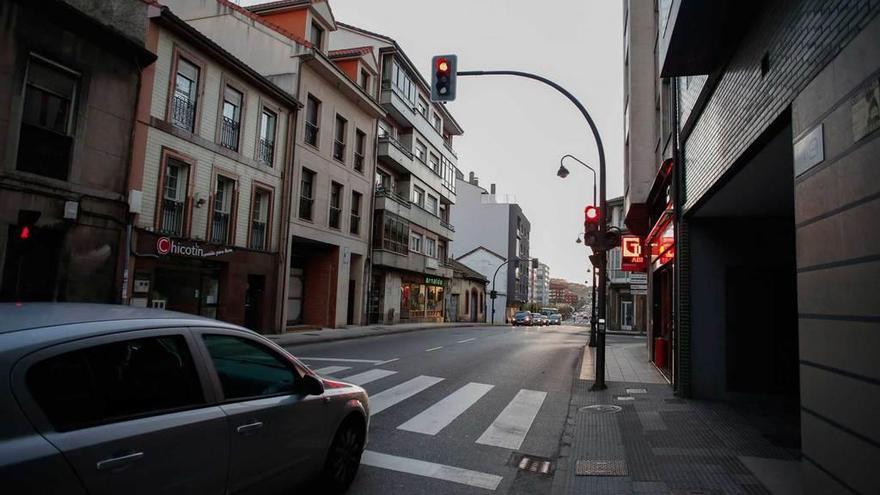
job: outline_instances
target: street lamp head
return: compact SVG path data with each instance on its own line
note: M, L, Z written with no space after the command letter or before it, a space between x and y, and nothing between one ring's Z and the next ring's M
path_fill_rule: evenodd
M576 240L577 245L578 244L581 244L582 242L581 238L579 236Z
M565 165L560 164L560 166L557 172L557 176L564 179L565 178L569 175L569 171L568 169L563 166Z

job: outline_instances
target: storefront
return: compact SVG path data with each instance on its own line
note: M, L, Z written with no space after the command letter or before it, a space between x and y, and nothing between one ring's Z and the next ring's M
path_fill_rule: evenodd
M130 304L134 306L164 309L199 315L244 326L260 332L268 332L275 328L275 316L274 312L276 288L276 254L160 236L146 231L137 231L136 236Z
M429 275L421 275L401 274L400 320L411 321L430 321L443 322L445 279Z
M664 212L647 237L646 244L651 253L649 266L650 276L650 295L652 312L651 339L652 350L651 354L654 364L671 378L673 367L674 326L674 290L675 230L671 204Z

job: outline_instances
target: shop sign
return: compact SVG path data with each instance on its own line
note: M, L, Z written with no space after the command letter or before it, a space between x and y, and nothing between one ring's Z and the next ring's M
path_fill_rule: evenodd
M629 235L623 235L621 238L621 271L640 272L645 271L647 266L647 259L642 253L641 239L637 236Z
M425 276L424 283L427 285L444 286L445 282L443 278L430 276Z
M195 257L199 258L214 257L232 253L234 249L228 248L221 248L217 249L205 248L196 242L186 242L176 241L166 237L159 237L156 243L156 250L159 255L178 255Z

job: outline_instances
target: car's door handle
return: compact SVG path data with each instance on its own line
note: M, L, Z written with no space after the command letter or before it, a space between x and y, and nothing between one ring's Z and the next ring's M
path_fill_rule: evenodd
M247 433L259 429L263 427L263 423L259 421L242 425L241 425L236 428L236 431L241 434Z
M97 463L96 467L98 471L106 470L110 470L138 461L144 457L144 452L134 452L132 453L104 460Z

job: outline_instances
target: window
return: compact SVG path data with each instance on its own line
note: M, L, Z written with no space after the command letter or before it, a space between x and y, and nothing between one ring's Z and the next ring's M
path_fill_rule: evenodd
M341 207L343 187L341 184L335 182L331 182L330 206L329 223L329 228L340 229L341 221Z
M252 206L251 231L249 245L251 249L260 250L266 250L268 247L268 235L269 213L271 202L271 194L269 191L256 188L254 194Z
M389 251L404 255L408 254L409 223L402 218L385 210L379 213L383 215L382 220L374 223L375 227L382 226L382 232L374 232L374 243L378 243L381 239L381 244L377 246Z
M194 132L196 109L200 70L198 66L184 58L179 57L177 61L177 71L175 81L175 87L171 107L171 120L172 124L190 132Z
M243 102L243 94L230 86L226 86L224 93L224 99L222 107L222 115L220 133L220 145L234 151L238 151L239 143L241 115L241 111Z
M438 240L438 259L442 262L447 262L447 241L443 240Z
M425 238L425 255L433 258L436 257L436 240L432 238Z
M377 192L381 191L390 192L392 191L392 179L390 175L385 172L381 170L377 169L376 174L376 186Z
M361 68L360 75L360 85L363 90L368 93L370 92L369 87L370 77L369 73L365 70Z
M441 221L448 224L449 220L449 210L447 206L441 203L439 207L439 216Z
M433 116L432 121L432 125L436 131L442 135L442 120L440 116L436 113L434 113Z
M185 213L185 205L188 177L188 166L184 163L170 158L166 160L161 212L161 220L159 224L159 232L175 236L182 236L183 232Z
M416 86L396 60L392 60L391 63L385 62L386 72L383 80L388 83L395 93L410 103L412 107L416 107L417 95L417 91Z
M39 406L57 431L68 431L110 422L163 413L204 404L205 400L191 355L182 336L170 335L104 344L60 354L34 364L28 371L26 377L27 386Z
M424 163L426 160L427 148L425 144L418 140L416 140L415 153L415 157Z
M307 97L305 127L305 134L304 139L306 143L316 147L318 147L319 134L319 121L321 102L310 94Z
M426 99L420 95L418 98L417 111L421 115L426 119L428 119L428 113L429 105Z
M360 217L362 194L353 190L352 194L350 224L350 233L354 235L360 235Z
M275 140L277 121L277 115L269 109L263 108L261 115L261 120L259 133L258 154L258 158L259 162L265 165L272 166L274 161Z
M312 22L310 36L310 40L317 49L322 49L323 45L324 29L319 25L315 22Z
M300 198L299 218L310 221L313 220L313 210L315 173L307 169L303 168L302 172Z
M423 208L425 207L425 191L418 187L419 186L414 186L413 191L413 195L412 202Z
M335 138L333 152L334 159L344 163L345 159L346 137L347 120L337 114L335 121Z
M299 378L292 365L267 348L244 338L222 335L204 335L203 339L219 379L226 400L251 398L294 393L297 387Z
M440 160L438 156L433 153L429 153L429 165L434 173L441 176L441 169Z
M73 143L74 111L78 77L75 73L63 69L56 65L36 57L31 57L28 64L24 103L20 132L17 162L16 169L62 180L68 179L70 157Z
M426 197L426 202L425 209L434 215L438 215L438 210L437 212L438 204L438 199L432 195L428 194Z
M382 138L391 137L392 135L390 128L388 124L380 120L378 127L378 138Z
M214 198L214 208L212 216L211 231L211 243L224 244L231 243L230 231L232 226L231 218L235 181L219 175L217 177L216 190Z
M415 233L411 233L410 238L410 251L418 253L421 253L422 249L423 237L421 234Z
M356 128L356 138L354 160L354 170L362 173L364 166L365 148L366 134L360 130Z

